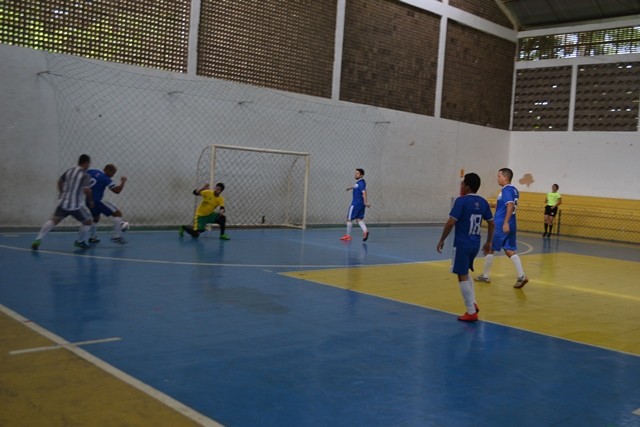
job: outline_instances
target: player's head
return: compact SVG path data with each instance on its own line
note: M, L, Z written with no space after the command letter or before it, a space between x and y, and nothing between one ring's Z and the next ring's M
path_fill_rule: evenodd
M481 180L479 176L475 173L469 173L464 176L464 178L462 182L463 185L469 187L470 193L476 193L480 187L481 183Z
M90 166L91 160L89 155L83 154L79 157L78 162L78 166L82 167L82 168L86 169Z
M364 177L365 173L364 169L360 168L357 168L356 171L355 175L356 179Z
M116 174L117 170L116 166L112 164L107 164L104 168L103 170L105 174L111 178L112 177Z
M552 191L554 192L556 192L560 189L559 188L558 184L553 184L552 187Z
M225 187L225 185L221 182L220 182L215 185L214 192L217 196L218 195L224 191Z
M503 168L499 170L498 175L498 184L503 185L511 183L513 176L513 172L511 169L507 168Z

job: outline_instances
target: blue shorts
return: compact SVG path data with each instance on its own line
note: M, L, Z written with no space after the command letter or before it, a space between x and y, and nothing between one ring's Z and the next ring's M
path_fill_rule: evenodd
M479 252L480 246L475 247L454 247L454 254L452 264L451 272L455 274L462 275L468 275L469 270L474 271L473 264L475 258Z
M502 225L498 226L496 223L496 226L492 242L492 250L498 252L502 250L508 250L515 251L517 250L516 235L516 231L512 229L506 236L502 230Z
M91 213L94 218L99 216L102 214L108 217L118 210L114 205L108 202L100 201L94 202L94 206L91 210Z
M365 206L363 205L351 205L348 212L348 220L360 219L364 219L365 213Z

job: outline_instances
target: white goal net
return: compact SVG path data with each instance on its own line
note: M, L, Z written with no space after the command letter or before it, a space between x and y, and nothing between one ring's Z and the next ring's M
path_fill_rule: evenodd
M207 183L213 188L219 181L225 184L224 195L227 225L247 227L276 226L306 228L306 221L310 158L308 153L280 150L223 145L213 145L205 148L200 155L197 166L196 183L198 188Z

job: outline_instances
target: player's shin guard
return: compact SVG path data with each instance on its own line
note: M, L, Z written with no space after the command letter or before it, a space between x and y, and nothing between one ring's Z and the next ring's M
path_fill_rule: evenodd
M466 312L469 314L474 314L476 311L474 304L475 300L474 295L473 285L469 279L465 281L460 281L459 285L461 292L466 308Z
M350 235L352 230L352 225L353 225L351 221L349 221L345 224L347 225L346 232L347 235Z
M484 267L482 275L482 276L487 277L489 277L492 264L494 259L494 255L492 254L488 254L485 256Z
M113 223L113 237L120 237L121 231L122 217L114 217L116 216L112 217Z
M519 278L525 276L521 260L517 254L515 254L510 258L516 268L517 272Z
M363 220L359 220L358 223L363 232L363 233L367 232L367 227L364 221Z
M90 225L86 225L82 224L79 229L77 241L79 242L83 242L88 243L88 240L91 227Z
M36 240L40 240L44 238L55 226L54 222L51 219L46 222L43 225L37 237L36 236Z

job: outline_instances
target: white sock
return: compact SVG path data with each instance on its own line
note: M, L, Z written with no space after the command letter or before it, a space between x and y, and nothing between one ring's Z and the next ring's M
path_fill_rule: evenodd
M490 274L490 272L494 258L494 254L487 254L485 257L484 267L482 275L483 276L488 278Z
M352 222L350 221L347 222L347 227L346 234L349 235L351 234L352 228Z
M82 224L79 229L77 242L83 242L87 243L88 238L91 227L92 226Z
M95 222L91 224L90 231L90 237L96 237L97 225Z
M465 281L459 281L459 285L468 314L474 314L476 311L474 304L475 301L473 285L470 280Z
M367 227L364 221L360 220L358 223L363 232L363 233L367 232Z
M518 274L518 278L525 276L521 260L517 254L511 256L511 260L514 264L516 268Z
M120 237L121 231L121 229L122 217L114 217L116 216L112 217L113 223L113 237L117 238Z
M36 240L40 240L44 238L55 226L54 222L51 219L46 222L43 225L37 237L36 236Z

